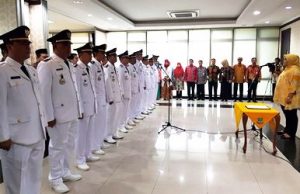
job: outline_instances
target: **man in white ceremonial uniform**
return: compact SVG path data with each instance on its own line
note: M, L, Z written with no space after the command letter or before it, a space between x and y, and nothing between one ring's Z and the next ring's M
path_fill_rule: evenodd
M152 112L148 110L148 106L150 91L150 84L151 86L150 79L150 68L148 64L148 55L147 55L143 57L142 62L142 69L144 77L144 81L141 83L144 83L144 88L142 96L142 105L141 110L143 115L148 115Z
M153 55L153 59L154 67L156 68L157 72L156 71L157 84L155 86L156 90L155 105L159 105L156 102L157 99L160 99L161 95L161 73L162 69L161 71L162 66L158 61L159 56L157 55Z
M138 104L137 103L139 99L138 100L139 88L139 78L138 76L136 67L134 65L136 62L136 57L134 52L133 54L129 55L129 63L128 68L130 73L131 81L131 99L129 109L129 118L128 125L133 126L137 125L135 124L140 122L135 118L139 115L136 115L136 114L138 106L137 106Z
M116 144L116 140L117 140L125 138L119 134L117 130L120 124L120 112L122 104L121 105L122 96L120 88L120 85L116 68L114 64L116 63L117 59L116 50L118 49L114 48L106 52L106 54L108 61L106 65L104 67L105 82L106 94L106 99L108 104L107 111L107 131L108 131L107 135L105 139L105 142L112 144Z
M4 63L2 62L4 62L6 58L8 53L7 54L7 49L5 44L3 42L1 45L0 43L0 48L2 57L0 61L0 65Z
M140 50L136 52L136 60L135 67L136 67L139 79L139 90L137 106L137 110L136 115L137 115L136 119L141 120L143 120L145 117L146 116L142 114L143 100L144 93L145 87L145 79L143 71L143 67L144 67L142 63L143 55L142 57L143 50Z
M154 110L155 109L156 93L157 89L156 87L157 83L156 76L156 70L155 66L156 67L153 62L153 57L149 59L150 72L151 76L151 88L149 100L149 108L150 110Z
M76 74L77 86L79 90L83 105L83 109L84 117L79 119L79 128L78 133L76 139L76 160L77 168L81 170L89 170L88 162L96 161L101 158L92 154L92 144L94 124L95 115L97 112L97 104L94 79L92 71L90 68L89 64L92 58L92 44L87 42L84 46L74 49L78 52L79 58L76 68Z
M0 138L1 158L4 181L5 194L40 194L42 171L42 166L45 142L45 128L47 124L44 113L44 105L41 97L38 76L34 68L24 64L24 61L30 57L30 42L28 38L30 31L28 27L21 26L0 36L7 48L8 55L0 69Z
M131 92L131 77L130 72L128 67L129 65L129 60L128 51L125 51L125 52L119 55L118 56L121 63L118 69L118 77L120 81L120 87L122 95L122 110L120 111L121 113L121 124L120 131L124 133L128 133L128 130L134 128L128 125L129 117L129 113L131 97L132 97Z
M94 78L93 81L94 81L95 89L97 100L97 112L95 116L94 126L93 131L93 135L91 140L92 142L92 148L93 154L102 155L106 153L100 148L104 146L104 140L107 134L107 122L106 124L107 116L107 104L106 99L105 80L103 63L105 60L105 52L107 45L105 44L101 44L103 45L93 47L93 55L94 57L89 65Z
M41 62L37 69L41 86L42 95L45 106L46 119L48 123L47 131L50 137L49 150L49 164L50 168L49 177L50 185L55 192L62 193L68 192L69 188L62 182L67 181L76 181L81 179L81 175L71 173L70 168L70 162L74 155L75 143L75 139L78 128L78 118L82 116L82 105L76 83L75 70L72 64L69 63L67 59L71 52L71 32L68 30L64 30L47 39L53 46L53 55Z

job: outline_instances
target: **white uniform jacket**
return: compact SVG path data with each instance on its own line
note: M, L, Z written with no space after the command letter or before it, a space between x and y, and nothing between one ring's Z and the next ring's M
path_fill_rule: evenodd
M94 86L96 94L98 107L99 109L99 106L103 106L106 105L106 97L105 82L104 69L101 63L99 62L95 59L93 59L89 65L91 70L92 70L91 72L94 79L93 78L94 84Z
M143 62L137 61L137 66L139 77L139 88L140 92L144 91L146 89L144 89L146 86L145 81L144 68L144 64L141 63Z
M77 86L79 90L82 100L83 108L83 112L85 116L91 116L97 113L97 104L95 88L95 84L93 75L92 71L89 66L86 66L83 62L79 60L77 63L76 70L76 74Z
M104 67L105 82L106 90L107 102L121 102L121 98L122 94L121 93L120 86L117 74L117 71L114 65L109 62L107 62L107 63Z
M0 138L0 142L10 139L16 144L27 145L35 144L45 138L45 129L47 122L45 118L43 101L40 94L39 82L36 70L32 67L25 65L29 74L30 78L20 69L22 65L9 57L7 57L4 64L0 68Z
M136 68L134 65L130 64L129 64L128 68L130 73L131 79L131 93L133 94L137 94L139 91L139 80Z
M157 84L155 73L155 70L153 66L154 65L150 66L150 75L151 85L151 89L155 89L155 84Z
M53 56L41 62L38 66L38 74L41 86L42 96L45 103L46 114L46 118L48 122L56 119L56 121L60 123L69 122L77 119L83 113L83 109L81 99L76 83L76 79L75 75L76 71L72 64L68 62L69 68L66 64L63 59L54 54Z
M127 99L131 99L131 78L129 68L122 64L120 64L117 73L118 71L118 77L120 81L120 85L121 93L122 93L124 98Z
M143 71L145 78L145 82L146 90L150 90L152 88L151 83L151 68L148 64L147 67L144 63L143 65Z

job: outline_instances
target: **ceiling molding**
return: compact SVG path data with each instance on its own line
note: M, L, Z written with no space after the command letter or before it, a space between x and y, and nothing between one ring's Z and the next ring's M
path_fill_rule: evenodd
M300 16L296 17L295 19L291 19L293 20L287 22L280 26L280 30L281 29L294 23L298 21L300 21Z
M164 24L169 23L170 25L187 24L195 24L197 25L201 23L235 23L235 22L237 18L197 18L193 19L182 19L164 20L146 21L141 21L135 22L136 27L137 26L153 24L153 25Z

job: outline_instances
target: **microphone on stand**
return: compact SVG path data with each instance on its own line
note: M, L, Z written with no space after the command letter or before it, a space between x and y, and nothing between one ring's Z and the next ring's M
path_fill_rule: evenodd
M273 63L266 63L265 65L261 65L260 68L267 66L268 66L270 72L273 72L275 69L275 64Z

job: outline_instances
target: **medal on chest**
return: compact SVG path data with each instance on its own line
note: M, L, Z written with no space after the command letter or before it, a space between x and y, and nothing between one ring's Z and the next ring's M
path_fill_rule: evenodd
M66 82L64 78L63 74L60 75L59 83L62 85L64 85Z
M102 75L100 75L102 74L98 75L98 79L97 77L98 81L101 81L101 77Z
M86 79L84 79L83 86L86 86L84 87L88 86L88 83Z

